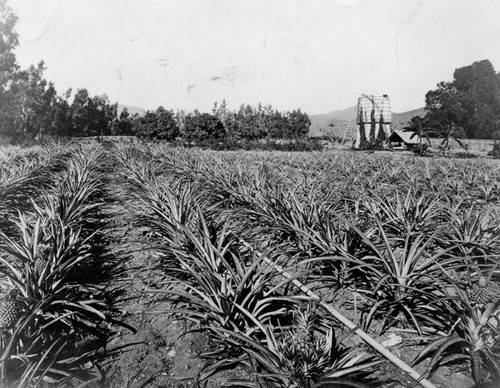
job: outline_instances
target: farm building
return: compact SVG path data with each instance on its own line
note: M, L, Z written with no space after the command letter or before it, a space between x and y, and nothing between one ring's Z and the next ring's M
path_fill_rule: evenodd
M386 139L390 136L391 132L392 115L391 108L390 99L388 95L379 96L367 95L364 94L358 98L357 110L356 114L358 127L357 136L355 144L355 148L359 148L362 139L372 143L374 139L370 139L370 129L374 124L375 128L374 136L375 140L379 134L380 129L382 128L384 132L383 138Z
M388 143L395 149L406 149L410 150L416 147L420 142L420 137L412 132L407 132L399 130L395 130L388 138Z

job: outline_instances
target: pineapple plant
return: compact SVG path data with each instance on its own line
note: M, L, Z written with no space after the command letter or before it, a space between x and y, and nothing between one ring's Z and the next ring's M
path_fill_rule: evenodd
M0 282L10 285L0 297L0 330L4 333L0 338L0 386L39 386L46 383L58 385L63 380L73 376L81 382L93 377L88 365L98 354L97 341L92 341L96 337L105 341L111 334L110 329L111 316L114 312L108 299L109 291L103 285L82 279L80 268L85 271L87 263L93 257L92 244L96 243L95 235L103 232L96 228L87 226L92 215L90 211L95 208L102 180L99 170L99 153L94 149L82 148L70 151L64 170L53 174L53 187L37 192L37 196L31 198L32 211L24 212L20 208L13 232L0 229ZM90 347L79 346L85 341L92 343Z
M312 343L314 345L314 330L313 332L314 319L309 318L308 314L301 314L296 317L295 327L292 336L293 340L291 344L297 351L298 353L305 354Z

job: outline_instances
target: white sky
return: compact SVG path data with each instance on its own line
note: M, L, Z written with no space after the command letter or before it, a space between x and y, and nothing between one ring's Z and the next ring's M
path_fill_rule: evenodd
M163 0L9 0L8 4L20 18L17 27L20 37L20 45L17 51L18 62L24 67L44 60L47 67L46 78L55 82L58 92L85 87L93 95L106 93L111 101L152 110L161 105L168 109L179 109L209 111L215 102L225 98L231 108L236 108L243 102L255 105L259 102L281 109L300 108L310 114L323 113L355 105L360 94L390 95L394 112L400 112L424 106L424 95L440 81L451 80L455 68L469 65L476 60L489 59L500 72L500 1L494 0Z

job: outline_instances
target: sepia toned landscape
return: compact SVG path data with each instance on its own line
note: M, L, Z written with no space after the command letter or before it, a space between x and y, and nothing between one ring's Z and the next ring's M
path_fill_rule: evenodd
M29 17L34 3L0 0L0 387L118 387L247 387L348 388L383 387L494 388L500 383L500 133L500 75L485 57L455 64L448 77L421 93L421 105L403 108L396 90L359 91L344 100L347 108L308 114L300 99L295 106L278 99L275 107L268 102L272 86L262 103L255 100L251 86L244 90L249 100L237 106L218 93L220 85L208 97L194 79L173 92L178 100L200 102L200 109L182 105L143 105L122 100L81 87L61 91L46 75L49 67L43 61L26 67L20 62L30 45L43 44L57 30L64 11L88 9L84 2L53 2L37 6L41 14L53 6L50 27L30 44L16 30L29 31L16 12ZM204 3L152 2L163 16L174 18L167 11L177 8L199 22L208 14L207 36L237 20L262 20L262 29L287 15L304 15L302 2L291 2L289 13L277 1L266 15L245 2L238 6L216 0ZM365 3L340 1L321 4L328 16L342 14L342 20L363 20ZM387 13L406 22L430 10L447 11L427 4L399 5L392 11L381 2L380 21ZM135 27L139 40L146 23L124 29L110 16L105 27L124 37ZM493 12L487 4L477 8L465 3L450 18L469 12ZM125 20L131 8L144 17L153 11L127 3L119 13ZM250 75L227 70L227 76L244 85ZM237 87L223 91L234 98L242 91ZM310 12L320 19L321 10L310 4ZM239 35L252 29L233 26ZM308 12L303 23L316 24ZM96 32L102 15L95 15ZM159 30L171 28L161 20ZM212 75L214 85L224 77Z

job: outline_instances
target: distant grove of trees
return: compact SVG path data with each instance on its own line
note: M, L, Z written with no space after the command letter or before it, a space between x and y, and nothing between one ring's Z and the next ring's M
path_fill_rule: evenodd
M489 60L482 60L465 67L457 68L453 75L453 82L441 82L437 85L437 89L429 91L425 96L426 112L425 117L419 116L413 117L407 128L415 131L423 136L438 137L448 139L452 137L459 138L464 137L474 139L500 139L500 73L496 72Z
M216 102L211 113L201 113L197 110L187 113L181 110L175 113L160 106L156 111L149 111L141 116L137 114L130 116L126 109L122 111L116 125L121 129L114 132L118 135L132 134L142 138L171 141L180 139L191 144L207 144L215 142L240 141L254 141L264 139L303 139L307 137L311 122L307 114L297 110L281 112L269 106L264 107L259 104L256 108L249 105L243 105L237 110L229 110L224 99L220 104Z
M125 110L118 112L118 105L111 103L106 95L91 97L86 89L78 89L72 97L72 89L61 95L57 94L53 84L44 78L45 66L43 62L22 70L17 63L14 52L19 43L15 27L17 18L6 4L6 0L0 0L0 135L16 141L22 141L46 136L69 137L124 135L135 135L144 139L178 141L188 145L253 142L263 139L306 139L311 122L307 114L300 110L280 111L260 104L256 107L244 104L237 110L228 109L226 102L215 103L211 113L173 111L160 107L143 115L131 115ZM416 131L423 137L433 136L447 139L463 137L471 138L500 139L500 76L488 60L482 60L471 65L456 69L451 82L441 82L425 95L426 113L424 117L418 116L411 120L407 128Z
M116 103L112 104L106 95L91 97L86 89L78 89L72 97L72 89L59 96L52 82L47 81L44 77L45 66L43 62L23 70L17 64L14 51L19 44L15 26L18 19L6 4L6 0L0 0L0 135L16 141L23 141L47 136L60 137L110 136L115 135L135 135L144 139L179 141L189 144L205 144L232 141L286 138L291 139L305 138L309 131L310 121L308 116L299 109L291 112L279 112L270 106L253 108L249 105L242 105L238 111L230 111L224 100L220 105L216 103L211 113L173 111L160 107L143 115L130 115L126 109L120 112Z

